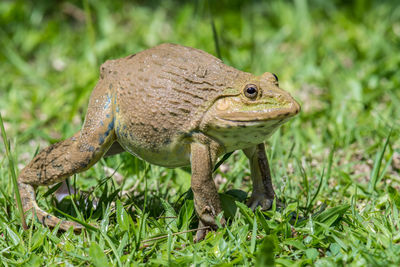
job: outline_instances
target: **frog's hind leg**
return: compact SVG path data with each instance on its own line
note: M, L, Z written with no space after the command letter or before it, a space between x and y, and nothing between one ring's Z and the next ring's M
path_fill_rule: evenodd
M113 107L112 94L105 90L103 86L99 83L94 90L92 94L84 124L82 130L70 138L50 146L42 150L38 154L21 172L18 178L18 185L22 201L24 212L31 210L35 213L40 222L50 227L53 227L60 222L60 229L66 230L73 226L75 230L79 231L82 226L74 222L63 221L39 208L36 202L35 193L35 187L43 185L49 185L63 181L68 177L74 174L88 169L102 157L115 140Z

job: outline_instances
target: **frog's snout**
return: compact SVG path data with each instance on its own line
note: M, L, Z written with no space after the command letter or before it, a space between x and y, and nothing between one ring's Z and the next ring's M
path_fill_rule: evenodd
M300 105L288 92L284 91L279 96L280 100L282 103L286 103L285 108L286 112L284 115L288 117L291 117L296 115L301 111L301 107Z
M293 114L296 115L299 113L300 113L301 109L301 107L299 103L293 98L292 99L292 106Z

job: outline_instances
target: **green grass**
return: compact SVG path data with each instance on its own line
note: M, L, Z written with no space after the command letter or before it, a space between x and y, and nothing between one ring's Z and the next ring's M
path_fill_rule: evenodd
M0 145L0 260L5 266L28 265L164 265L224 266L277 264L282 266L301 265L399 266L400 262L400 175L400 6L394 1L305 1L218 1L185 3L177 1L135 1L123 4L119 1L64 1L50 2L43 1L0 1L0 110L11 148L10 161L6 155L4 146ZM259 74L269 70L279 76L281 86L298 99L303 109L301 115L285 125L267 141L274 185L279 199L286 204L286 209L252 213L240 201L234 206L232 194L241 195L240 191L228 191L234 188L250 193L249 168L243 153L234 153L223 166L229 166L228 172L216 171L224 182L220 187L224 204L231 219L227 227L210 234L204 241L194 244L192 240L197 221L190 195L185 195L190 186L190 169L167 169L149 165L125 153L102 160L89 170L70 179L71 184L88 193L72 197L77 203L66 200L56 205L45 186L39 189L38 200L41 206L56 214L56 209L95 225L98 230L88 230L76 236L72 231L62 233L47 229L35 220L28 219L29 230L23 231L13 192L10 163L20 170L30 161L38 149L68 137L78 130L82 124L90 93L99 76L99 65L107 59L121 57L153 46L163 42L171 42L199 48L215 55L219 53L226 63L239 69Z

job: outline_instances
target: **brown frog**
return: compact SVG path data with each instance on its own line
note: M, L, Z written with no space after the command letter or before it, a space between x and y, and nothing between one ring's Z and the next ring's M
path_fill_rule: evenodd
M57 183L76 173L86 170L98 161L101 157L126 151L150 163L168 167L177 167L191 165L192 172L191 185L194 195L195 208L200 220L199 227L207 226L211 229L217 229L216 216L222 211L218 193L212 177L213 166L221 155L241 148L249 159L253 189L248 205L253 209L260 205L264 210L270 208L275 194L272 186L269 167L263 142L280 126L300 111L300 106L288 93L279 88L278 79L274 74L268 73L256 76L225 65L222 61L207 53L196 49L173 44L162 44L155 47L121 59L106 61L100 68L100 78L91 95L85 120L82 129L70 138L45 148L21 171L18 180L24 211L34 210L38 218L43 224L53 227L61 220L39 208L35 199L35 187ZM76 231L83 227L79 223L62 221L59 228L66 230L72 226ZM205 237L207 230L198 230L196 237L197 241Z

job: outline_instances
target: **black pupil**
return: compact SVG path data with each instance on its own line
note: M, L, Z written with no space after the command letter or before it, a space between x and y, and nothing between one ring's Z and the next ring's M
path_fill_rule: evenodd
M256 89L253 87L248 87L247 89L247 93L251 95L255 93L256 93Z
M272 74L276 80L277 81L279 81L277 75L273 73Z

